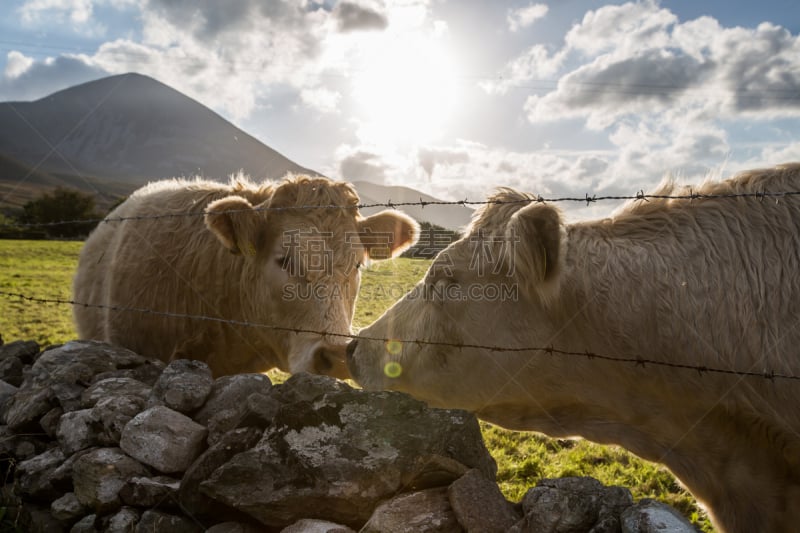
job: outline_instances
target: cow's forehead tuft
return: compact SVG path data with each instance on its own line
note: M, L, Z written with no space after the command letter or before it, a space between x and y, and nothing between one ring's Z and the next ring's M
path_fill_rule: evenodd
M354 188L348 183L331 180L323 177L311 177L304 175L288 176L274 188L270 203L271 207L329 206L334 205L353 209L354 216L359 198ZM330 209L331 213L335 214L337 210Z
M502 232L511 216L530 201L536 200L536 196L528 193L521 192L511 188L503 187L496 190L488 199L487 203L480 207L473 215L470 225L468 229L470 233L479 230L489 233Z

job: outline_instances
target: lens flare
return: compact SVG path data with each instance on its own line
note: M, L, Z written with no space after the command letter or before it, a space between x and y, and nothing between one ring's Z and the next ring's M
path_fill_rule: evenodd
M401 352L402 348L402 342L397 340L388 340L386 343L386 350L389 354L393 355L397 355Z
M385 364L384 371L385 375L390 378L398 378L402 373L402 367L399 363L392 361Z

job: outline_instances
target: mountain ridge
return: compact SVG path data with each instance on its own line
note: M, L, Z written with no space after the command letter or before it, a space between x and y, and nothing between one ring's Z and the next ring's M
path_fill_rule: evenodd
M33 101L0 102L0 208L18 207L44 193L61 186L94 194L99 208L106 209L147 182L173 177L199 176L223 182L230 175L241 171L255 179L278 179L289 173L320 174L289 159L195 100L153 78L135 72L111 76L69 87ZM422 197L434 199L415 190L361 182L362 188L356 187L364 203L385 203L389 201L417 201ZM403 210L416 219L455 229L467 223L463 210L448 207L449 211L409 206Z

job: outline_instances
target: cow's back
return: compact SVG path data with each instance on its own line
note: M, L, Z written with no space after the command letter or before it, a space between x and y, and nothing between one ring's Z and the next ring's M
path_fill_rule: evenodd
M88 238L81 252L74 284L74 300L102 307L74 306L74 317L80 337L118 344L147 355L168 359L175 349L176 339L189 339L201 332L213 329L213 325L171 318L163 313L220 316L236 316L236 311L228 308L236 303L226 302L220 296L226 273L235 275L236 265L231 256L205 227L202 214L209 202L233 193L233 187L205 181L169 180L148 185L137 191L109 215Z

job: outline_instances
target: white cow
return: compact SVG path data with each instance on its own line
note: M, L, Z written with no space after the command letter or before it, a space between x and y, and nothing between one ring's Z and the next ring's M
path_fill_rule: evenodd
M491 198L498 203L478 211L466 236L439 254L422 281L347 348L351 373L364 388L403 390L436 406L466 409L507 428L539 431L555 437L581 436L596 442L619 444L644 458L665 464L709 510L717 527L728 532L790 532L800 527L800 381L605 360L581 355L587 353L697 367L800 376L800 196L633 201L606 220L566 224L554 205L532 201L532 196L505 189ZM800 190L800 164L789 164L745 173L720 183L707 183L691 191L712 196ZM573 355L539 350L495 351L481 346L517 348L550 347ZM657 194L689 194L689 189L666 183Z
M106 341L168 361L179 357L206 361L215 375L265 371L275 367L291 372L307 371L347 377L343 353L346 337L292 332L292 328L349 335L360 278L359 266L368 259L383 259L399 254L417 239L418 225L410 218L396 211L386 211L364 218L357 213L358 196L350 184L298 175L278 182L253 183L241 176L227 184L198 180L170 180L153 183L135 192L91 234L82 250L74 283L74 300L98 307L74 306L74 317L80 337ZM220 320L185 318L180 315L202 316ZM120 308L149 310L153 313L124 310Z

